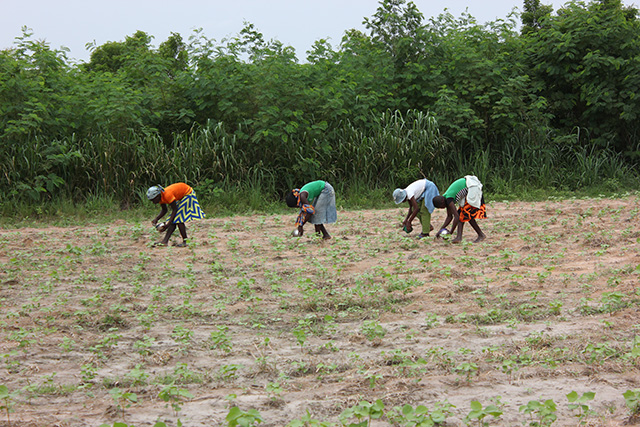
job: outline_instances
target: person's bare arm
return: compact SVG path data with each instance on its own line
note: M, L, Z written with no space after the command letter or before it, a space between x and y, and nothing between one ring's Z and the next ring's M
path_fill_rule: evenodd
M457 210L455 206L455 202L452 201L447 203L446 209L447 211L447 216L443 224L440 228L436 234L436 238L440 236L443 229L444 229L453 221L451 233L455 230L457 226L459 221L458 219Z
M161 210L158 216L155 217L152 221L152 225L155 226L161 218L163 218L166 214L168 210L165 204L161 204Z
M415 197L411 197L408 201L409 205L409 210L405 219L403 223L403 226L407 228L411 228L412 221L414 220L418 213L419 209L418 203L415 199Z
M178 205L177 201L175 201L170 204L172 211L170 217L168 221L169 224L173 224L174 221L177 214L178 209Z

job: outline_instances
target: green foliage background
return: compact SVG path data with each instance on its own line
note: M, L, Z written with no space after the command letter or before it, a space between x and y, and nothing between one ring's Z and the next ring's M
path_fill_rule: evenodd
M319 39L300 62L292 48L266 38L250 23L235 36L218 43L196 30L187 40L175 33L154 49L151 36L140 31L122 41L92 47L89 63L70 63L64 50L53 50L25 29L12 48L0 51L0 191L3 214L17 203L41 205L60 199L83 203L96 197L118 199L125 207L140 203L148 185L185 181L196 187L201 200L213 202L224 194L250 194L256 205L280 200L286 190L314 179L327 179L345 194L367 189L384 189L383 195L426 175L443 189L455 178L474 173L485 183L487 191L502 194L562 190L637 188L639 144L640 34L638 11L615 0L567 3L558 12L536 0L525 0L523 14L480 25L467 13L457 18L447 13L427 20L411 1L383 0L374 16L363 19L367 31L347 30L337 49Z

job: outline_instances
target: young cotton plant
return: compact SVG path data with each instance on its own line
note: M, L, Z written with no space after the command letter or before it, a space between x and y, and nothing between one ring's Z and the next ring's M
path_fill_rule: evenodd
M499 418L503 413L503 411L495 405L491 404L484 407L482 405L479 401L473 401L470 403L471 409L467 415L464 420L467 425L471 425L475 420L478 426L488 426L489 422L484 419L490 415L495 419Z
M479 368L476 363L470 362L464 362L459 365L453 368L453 369L459 376L464 377L467 383L470 383L472 378L477 372Z
M182 404L184 399L191 399L194 397L188 390L184 389L173 384L164 387L159 393L158 396L159 398L170 405L174 411L175 416L177 417L182 408ZM181 423L178 419L178 421L181 426Z
M301 353L303 352L303 348L307 340L307 335L305 329L299 326L292 330L292 333L296 339L297 344L301 347L300 348Z
M623 395L626 405L630 412L630 418L636 418L640 417L640 389L635 389L633 390L627 390Z
M331 427L335 426L335 424L328 422L321 421L313 418L307 409L306 414L298 419L293 420L286 425L286 427Z
M525 405L520 405L519 411L530 416L530 421L528 425L531 427L549 427L558 419L556 414L557 408L555 402L551 399L543 401L538 401L534 400L530 401Z
M364 401L360 402L356 406L347 409L342 412L339 417L340 420L344 426L349 427L370 426L372 420L381 418L384 414L384 403L379 399L372 403ZM357 422L352 424L348 421L352 418L356 418Z
M226 417L228 423L228 427L254 427L263 422L263 419L261 415L258 411L254 409L250 409L247 411L242 411L239 407L235 406L229 410L229 412Z
M425 405L418 405L415 408L408 404L401 407L396 407L387 414L387 418L397 425L409 427L430 427L440 425L445 423L446 419L451 413L451 409L456 407L448 403L443 403L437 402L433 410L429 410Z
M371 341L378 339L382 339L387 334L387 330L378 322L373 320L363 322L361 327L361 331L364 336Z
M228 333L230 329L226 326L217 326L217 331L212 331L209 338L210 344L210 349L216 349L222 351L226 353L230 353L232 349L233 345L231 338Z
M136 394L131 392L124 391L119 388L114 388L110 390L109 389L109 393L114 400L116 406L122 413L122 419L125 420L125 409L129 407L133 404L138 402L138 398Z
M6 412L7 421L7 425L11 426L10 417L10 412L13 412L13 406L14 400L18 392L10 392L7 386L3 384L0 384L0 411Z
M573 411L577 411L576 416L579 420L581 424L587 417L593 413L593 412L587 402L593 400L595 396L595 392L586 392L580 395L575 391L573 391L566 395L569 402L568 408Z

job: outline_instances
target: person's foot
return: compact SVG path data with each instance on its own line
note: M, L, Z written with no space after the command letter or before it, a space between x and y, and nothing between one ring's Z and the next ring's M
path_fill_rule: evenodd
M477 239L473 241L476 243L480 242L484 240L485 240L486 236L487 235L481 234L482 235L478 235Z
M187 247L187 244L184 240L183 242L175 244L173 245L176 247Z
M422 239L429 236L429 233L420 233L417 237L417 239ZM433 227L432 228L433 230Z
M322 236L323 240L330 240L332 237L328 234Z
M450 242L452 243L460 243L462 241L462 237L457 237Z

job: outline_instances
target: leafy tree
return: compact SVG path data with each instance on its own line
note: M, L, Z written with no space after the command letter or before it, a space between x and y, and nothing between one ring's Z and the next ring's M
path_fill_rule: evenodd
M86 66L87 71L106 72L114 73L122 68L129 62L136 59L138 55L149 50L150 44L152 37L142 31L138 31L131 36L126 37L125 42L108 42L100 46L95 46L93 43L86 46L91 50L90 61Z
M540 30L526 34L527 58L538 93L548 100L550 112L554 117L552 124L566 134L576 127L587 130L594 142L602 146L612 144L618 151L629 151L637 141L638 125L636 112L640 106L635 95L640 88L638 61L640 50L640 30L637 12L634 8L624 8L619 1L595 1L588 4L573 2L567 3L558 15L547 19L544 27Z
M524 0L524 11L521 16L522 26L522 33L525 34L541 29L543 26L544 20L548 18L553 11L553 7L549 5L540 4L540 0Z
M33 40L31 31L23 26L23 35L17 38L16 48L0 52L0 113L0 136L10 138L16 143L34 135L46 135L54 138L70 134L75 130L74 110L69 102L73 79L66 61L66 52L57 50L52 50L46 42Z
M174 73L178 71L186 71L188 66L189 56L186 45L183 40L180 34L172 32L168 39L160 44L158 48L158 55L162 58L169 60L171 62L170 69Z
M508 140L534 126L544 125L546 120L543 113L545 106L535 93L524 62L522 42L515 30L515 20L500 21L479 25L473 17L464 14L458 19L447 13L431 20L426 33L430 41L428 49L423 59L407 67L404 86L412 107L431 110L437 118L442 136L456 142L458 150L464 151L491 146L499 153Z
M394 59L397 66L401 67L407 63L416 61L424 51L422 32L424 28L422 24L424 17L413 2L404 0L382 0L375 14L370 18L365 18L363 23L371 33L371 37L374 42L381 43Z
M339 91L344 101L343 108L354 124L366 127L372 112L380 114L388 109L396 109L401 102L398 96L398 86L393 58L383 46L358 30L350 30L344 35L341 46L342 50L338 78L341 83Z

